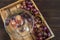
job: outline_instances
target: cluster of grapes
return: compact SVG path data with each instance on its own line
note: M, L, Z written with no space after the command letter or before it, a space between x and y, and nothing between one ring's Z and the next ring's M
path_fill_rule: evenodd
M36 40L44 40L51 36L51 34L48 28L44 25L42 24L44 24L41 19L38 15L39 15L39 11L36 9L31 1L24 1L23 3L22 1L20 8L27 10L31 12L33 13L31 14L35 17L34 20L35 20L34 23L35 23L33 29L34 33L36 37ZM36 16L37 16L37 17L36 18Z
M21 4L20 8L24 9L33 13L35 13L32 15L39 15L39 12L35 7L32 2L28 1L23 1L22 3L21 1Z
M34 22L35 22L33 30L36 37L36 40L44 40L51 36L49 29L44 25L43 24L42 20L40 19L42 18L36 17Z
M50 37L50 35L49 31L46 30L48 29L44 30L44 28L40 26L40 28L34 28L34 32L36 33L34 33L36 37L36 40L44 40L49 37Z
M20 15L16 15L18 16L14 16L10 18L8 18L6 19L5 24L7 27L10 23L13 27L20 27L18 26L23 25L23 20Z

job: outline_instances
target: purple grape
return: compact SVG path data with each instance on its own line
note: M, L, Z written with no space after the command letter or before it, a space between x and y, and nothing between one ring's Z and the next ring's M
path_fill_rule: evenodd
M50 38L51 35L49 31L48 35Z
M6 23L5 21L6 26L9 25L10 19L6 19Z
M40 40L37 36L36 40Z
M44 31L43 30L43 28L39 28L40 32Z
M47 30L47 27L44 27L44 30Z
M45 33L48 33L50 31L47 29L43 31L47 32Z
M35 12L38 10L34 9L32 10Z
M42 36L41 38L40 36L40 40L43 40Z
M39 38L41 35L42 37L42 33L38 33Z
M32 2L26 1L26 4L31 5L32 5Z
M30 10L30 8L27 8L27 10Z
M30 8L34 7L32 5L28 5L29 9Z
M9 22L6 22L5 25L8 26L9 24Z
M12 17L11 20L15 20L15 17Z
M41 37L37 37L36 40L43 40L43 38Z
M39 12L37 11L35 11L35 15L39 15Z

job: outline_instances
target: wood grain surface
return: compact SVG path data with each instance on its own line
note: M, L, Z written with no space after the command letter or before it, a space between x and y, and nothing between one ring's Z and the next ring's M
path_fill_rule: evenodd
M47 22L54 33L55 35L56 36L52 39L50 40L60 40L60 0L34 0L36 4L40 10ZM4 27L1 17L0 18L0 40L10 40L10 39L4 28ZM0 3L0 7L1 9L1 5ZM3 5L4 5L4 4L3 3Z
M18 0L0 0L0 8L1 8L10 4Z

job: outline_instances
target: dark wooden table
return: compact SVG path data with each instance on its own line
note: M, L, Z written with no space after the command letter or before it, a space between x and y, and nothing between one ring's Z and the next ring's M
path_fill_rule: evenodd
M40 10L47 22L54 33L55 35L56 36L52 39L50 40L60 40L60 0L34 0L36 4ZM3 23L1 17L0 18L0 40L10 40L6 32L5 31Z

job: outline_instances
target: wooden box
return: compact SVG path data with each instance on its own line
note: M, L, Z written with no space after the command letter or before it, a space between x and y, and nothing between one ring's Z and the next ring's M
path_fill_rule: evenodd
M48 40L54 37L54 35L47 23L43 17L40 11L39 10L33 0L31 0L28 2L28 0L17 0L17 1L11 4L8 5L0 9L0 14L5 25L5 22L8 16L10 16L10 15L14 15L15 13L19 13L20 11L19 8L30 12L33 17L35 18L34 21L36 18L40 18L42 22L42 23L40 23L39 25L37 25L38 30L43 25L44 27L46 27L50 34L49 34L49 36L44 39L43 39L45 36L44 35L46 34L44 33L45 31L43 31L43 35L42 38L40 37L41 40ZM7 33L9 34L10 37L11 37L11 40L17 40L17 39L13 39L13 36L11 34L8 33L8 31L7 30L9 30L10 32L12 32L13 28L11 28L8 26L8 28L7 27L5 27L6 30L7 31ZM34 39L30 39L30 37L27 37L27 39L24 39L24 40L37 40L36 37L34 37L35 35L33 34L32 35ZM27 2L26 5L25 2ZM38 11L35 13L35 11ZM42 30L44 30L44 28ZM48 33L46 35L48 35ZM37 33L36 35L38 35ZM27 6L29 6L27 7ZM35 17L37 17L35 18ZM21 40L19 39L19 40ZM31 4L31 5L30 5ZM34 22L35 23L35 22ZM11 25L10 25L11 26ZM25 33L24 34L25 34Z

